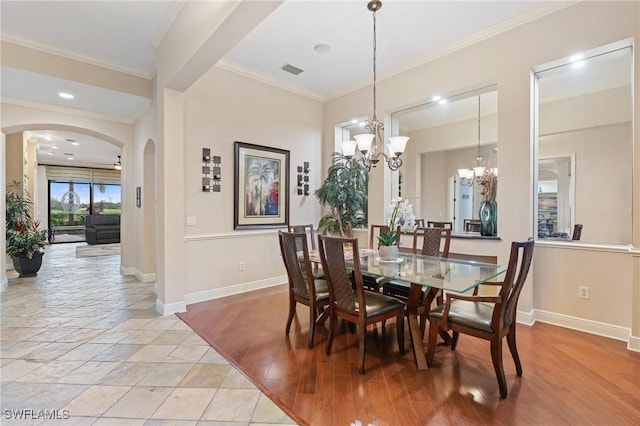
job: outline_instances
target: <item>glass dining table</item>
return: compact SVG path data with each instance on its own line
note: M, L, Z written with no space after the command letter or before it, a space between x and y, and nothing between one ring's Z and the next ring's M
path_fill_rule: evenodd
M381 260L377 250L365 249L359 249L359 256L360 265L362 274L385 278L396 281L401 281L409 284L409 297L407 301L407 315L413 352L418 370L428 370L423 343L423 339L418 320L418 316L421 310L429 308L438 295L444 292L466 293L483 283L491 280L506 272L507 266L472 261L428 256L417 254L401 252L398 259L390 261ZM309 255L310 261L320 263L320 258L317 250L310 250ZM353 255L345 258L347 266L353 267ZM443 332L442 337L449 340L449 335Z
M426 256L418 254L400 253L400 257L396 260L390 261L382 261L375 251L360 257L361 273L403 282L410 284L409 297L407 303L407 313L413 352L418 370L424 370L428 369L418 317L420 309L429 309L433 300L442 292L450 292L465 293L485 282L492 280L506 271L506 266L478 262ZM423 289L425 292L423 301Z

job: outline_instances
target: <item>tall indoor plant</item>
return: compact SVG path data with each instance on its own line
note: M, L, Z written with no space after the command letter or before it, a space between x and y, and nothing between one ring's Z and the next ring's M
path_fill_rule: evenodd
M32 219L31 212L31 201L29 195L20 182L14 181L8 187L6 193L6 249L7 255L11 256L16 270L21 277L36 275L41 266L43 249L47 243L47 231L39 228L39 222Z
M328 170L327 177L315 194L321 205L329 207L329 212L319 220L319 232L352 237L354 228L366 227L368 198L367 192L368 186L368 170L362 161L354 158L349 159L336 151L332 158L332 163Z

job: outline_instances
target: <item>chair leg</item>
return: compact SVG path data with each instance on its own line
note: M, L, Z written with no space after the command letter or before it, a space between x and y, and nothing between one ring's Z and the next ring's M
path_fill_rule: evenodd
M502 341L501 337L491 341L491 351L492 359L496 376L498 381L500 393L503 398L507 398L507 387L506 380L503 368L502 359Z
M359 333L359 374L363 375L365 372L365 364L366 342L366 331L367 333L366 325L362 324L361 323Z
M333 338L337 320L337 316L335 314L333 310L330 310L329 315L330 320L329 327L329 331L326 348L326 354L330 356Z
M431 366L435 352L438 335L438 321L434 319L430 320L428 341L427 358L427 366ZM415 341L414 344L415 346Z
M286 335L289 335L292 322L293 319L296 311L296 302L292 294L290 294L289 303L289 310L288 317L286 325Z
M404 339L404 312L403 312L398 316L396 318L397 333L399 349L400 353L404 355L405 354Z
M313 346L315 328L316 316L316 310L315 303L311 305L309 310L310 314L309 321L308 344L308 348L311 349Z
M456 349L459 337L459 332L453 331L452 335L451 346L451 350L453 351Z
M516 333L515 324L512 324L511 328L509 332L506 337L507 337L507 342L515 364L517 376L522 376L522 369L521 364L518 353L516 343Z

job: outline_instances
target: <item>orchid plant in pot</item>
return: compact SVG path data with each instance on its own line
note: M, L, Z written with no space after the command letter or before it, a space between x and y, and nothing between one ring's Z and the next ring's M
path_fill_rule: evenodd
M379 254L381 260L394 260L398 259L400 252L398 247L400 244L400 232L406 225L409 226L409 221L413 222L413 215L411 207L408 200L404 200L401 198L394 198L391 202L390 208L391 212L388 216L387 229L381 232L377 239L380 244ZM412 223L410 226L413 227Z

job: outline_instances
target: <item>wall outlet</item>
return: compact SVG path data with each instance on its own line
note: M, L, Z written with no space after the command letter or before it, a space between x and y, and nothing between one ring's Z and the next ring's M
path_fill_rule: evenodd
M585 286L580 286L579 289L578 297L581 299L589 299L590 297L590 288Z
M186 225L189 226L196 226L197 222L196 216L187 216L186 219Z
M246 263L244 262L240 262L239 265L239 271L245 271L246 267Z

